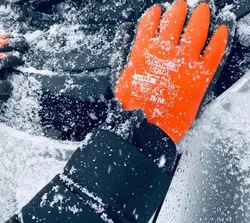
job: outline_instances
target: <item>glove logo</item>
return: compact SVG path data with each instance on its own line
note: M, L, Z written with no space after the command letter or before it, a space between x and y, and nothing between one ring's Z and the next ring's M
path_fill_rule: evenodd
M180 67L180 64L176 64L173 62L168 60L164 60L160 59L155 56L151 54L147 51L145 54L146 64L148 64L150 67L150 69L153 73L158 74L163 74L168 77L169 71L178 72Z
M169 60L164 60L160 59L154 55L151 54L147 51L145 54L145 59L146 63L150 68L151 73L144 71L143 75L135 73L133 76L132 86L132 90L131 95L139 99L148 100L155 103L172 107L174 103L174 99L177 97L180 87L171 83L169 73L171 71L178 72L180 65L178 65Z

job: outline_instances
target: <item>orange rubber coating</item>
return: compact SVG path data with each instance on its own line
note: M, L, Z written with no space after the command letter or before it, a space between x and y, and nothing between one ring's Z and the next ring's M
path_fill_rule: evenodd
M207 40L210 22L210 10L209 5L205 2L199 4L193 12L183 35L182 34L187 15L188 4L183 0L178 0L166 11L161 21L161 16L162 10L160 6L154 6L147 10L142 17L139 24L136 37L128 63L116 85L115 96L122 103L124 110L132 110L140 108L144 111L148 121L158 126L170 136L176 144L182 139L189 129L194 121L203 98L222 60L226 50L229 35L227 26L222 24L215 32L204 52L203 57L201 54Z
M1 35L0 36L0 47L1 47L8 44L9 42L8 38L7 40L8 36L7 34L3 34Z
M5 53L0 53L0 60L4 58L6 55Z

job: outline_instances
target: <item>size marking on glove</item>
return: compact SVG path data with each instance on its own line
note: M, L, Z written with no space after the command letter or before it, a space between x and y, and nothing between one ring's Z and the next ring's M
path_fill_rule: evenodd
M170 71L175 72L179 72L180 65L168 60L163 60L158 58L154 55L151 54L147 51L145 54L145 60L148 66L149 64L150 73L144 70L143 74L139 74L135 73L133 76L132 87L132 96L136 97L143 100L149 100L157 104L166 105L172 107L174 103L174 100L177 96L179 92L180 87L172 83L169 74Z
M156 84L156 79L148 76L138 74L134 74L133 79L139 81L145 82L153 84Z
M170 79L162 78L159 76L154 75L156 74L151 74L145 71L144 75L139 74L135 74L133 75L132 88L132 93L131 95L138 98L139 99L145 100L149 100L155 103L172 107L174 103L174 100L177 96L180 89L180 87L171 83Z

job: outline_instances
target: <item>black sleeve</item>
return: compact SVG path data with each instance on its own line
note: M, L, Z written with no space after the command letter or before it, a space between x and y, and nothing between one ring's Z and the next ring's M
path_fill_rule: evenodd
M9 99L12 93L12 90L13 88L11 84L8 80L1 80L1 77L0 79L0 108L1 106L1 105Z
M149 220L163 199L167 191L171 181L172 176L171 172L175 161L176 151L175 145L169 137L161 130L157 127L149 123L144 119L136 131L134 129L134 138L131 142L106 129L98 129L92 132L91 136L85 140L82 147L77 149L67 164L62 174L58 175L47 185L15 216L7 223L22 222L26 223L33 222L51 222L55 223L72 222L76 223L87 222L93 222L97 223L101 222L130 223L145 223Z

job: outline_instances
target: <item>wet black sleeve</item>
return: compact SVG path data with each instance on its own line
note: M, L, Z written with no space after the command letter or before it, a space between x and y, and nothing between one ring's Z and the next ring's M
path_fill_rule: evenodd
M33 222L58 222L62 223L71 222L77 223L86 222L93 222L97 223L101 222L130 223L134 222L143 223L148 222L167 192L172 177L171 174L176 155L176 149L174 144L170 138L161 130L157 127L149 123L144 118L137 130L133 130L134 139L131 141L107 129L97 129L84 141L83 146L77 149L67 164L62 174L58 175L47 185L22 209L20 213L12 217L7 223L22 222L28 223Z

